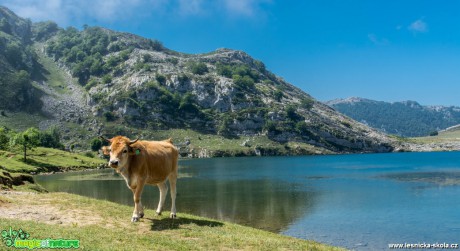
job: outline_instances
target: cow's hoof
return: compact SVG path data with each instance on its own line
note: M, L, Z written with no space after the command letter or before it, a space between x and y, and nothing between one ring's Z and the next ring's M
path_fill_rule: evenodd
M176 214L175 213L171 213L170 216L171 219L177 218Z
M138 222L140 218L138 217L132 217L131 223L132 222Z
M161 216L162 212L156 212L157 217L158 216Z
M144 217L144 213L140 213L139 216L139 218L143 218Z

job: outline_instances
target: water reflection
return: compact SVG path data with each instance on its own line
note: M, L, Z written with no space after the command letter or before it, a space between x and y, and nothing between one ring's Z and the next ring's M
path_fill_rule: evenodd
M197 178L183 177L178 182L177 206L178 211L237 223L275 232L283 231L296 220L312 212L317 193L313 191L306 191L294 183L281 182L265 179L245 179L241 180ZM36 177L37 181L49 191L55 191L68 192L129 205L133 205L131 192L126 186L125 181L111 170L89 172L67 173ZM144 206L151 209L156 208L158 201L158 187L146 186L142 198ZM170 206L169 195L164 206L167 210Z
M416 172L402 173L382 175L381 177L395 180L399 181L410 182L418 182L427 183L439 186L445 186L460 185L460 171L445 171L437 172Z
M447 242L456 243L460 234L460 205L457 198L460 193L460 152L448 153L412 153L287 157L235 158L180 160L177 204L179 213L185 212L238 223L302 238L315 240L356 250L388 250L388 243ZM71 173L42 176L37 179L43 186L52 191L70 192L126 204L133 205L131 192L127 188L124 181L111 170L79 173ZM158 188L147 186L143 195L144 204L151 209L155 209L158 202ZM170 208L170 201L168 197L165 207ZM156 219L152 214L146 218Z
M304 191L297 189L294 184L279 182L275 183L269 180L240 180L234 181L228 180L222 181L198 179L188 179L181 182L179 197L185 211L192 213L214 218L235 222L275 232L283 230L295 220L311 212L313 208L316 197L316 193L312 191Z

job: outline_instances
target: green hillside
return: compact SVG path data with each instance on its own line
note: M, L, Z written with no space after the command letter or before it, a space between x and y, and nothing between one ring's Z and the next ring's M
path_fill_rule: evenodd
M157 139L162 136L177 138L178 145L193 140L192 144L182 148L185 156L220 156L335 153L356 152L387 152L392 150L394 140L336 112L296 87L270 72L262 62L241 51L226 49L220 49L204 54L184 54L164 47L161 42L103 28L86 26L81 29L70 27L64 29L51 22L32 23L17 16L3 6L0 10L2 28L3 43L14 49L14 53L7 51L0 52L0 61L9 69L2 74L1 86L4 97L0 99L0 124L15 130L23 130L31 126L44 130L55 126L60 132L65 146L83 150L89 149L92 140L99 135L113 136L119 134L147 139ZM222 144L212 142L227 142Z
M5 8L0 6L0 99L0 110L5 109L19 111L17 110L36 111L41 107L39 98L41 94L39 90L33 87L32 82L33 79L38 80L40 68L37 64L36 59L36 55L32 47L31 32L31 22L18 17L12 12Z
M393 103L387 102L377 101L359 98L351 98L342 100L336 100L328 102L329 105L338 111L354 119L386 133L400 136L409 137L427 136L441 130L455 125L460 124L460 107L427 106L423 106L414 101L394 102Z

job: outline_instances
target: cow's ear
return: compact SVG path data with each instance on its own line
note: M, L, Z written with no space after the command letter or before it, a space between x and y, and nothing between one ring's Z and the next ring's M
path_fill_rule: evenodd
M110 153L110 147L106 146L103 146L102 149L102 153L105 155L109 155Z

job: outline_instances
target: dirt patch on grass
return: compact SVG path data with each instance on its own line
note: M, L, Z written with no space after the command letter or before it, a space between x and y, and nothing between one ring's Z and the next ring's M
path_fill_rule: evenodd
M4 206L4 204L7 204L11 202L9 200L5 198L0 196L0 206Z
M81 209L70 209L69 206L63 205L54 205L52 201L48 199L29 192L3 191L0 198L0 214L2 218L6 218L28 220L49 224L76 225L80 226L96 224L100 223L102 219L98 214L89 210Z

